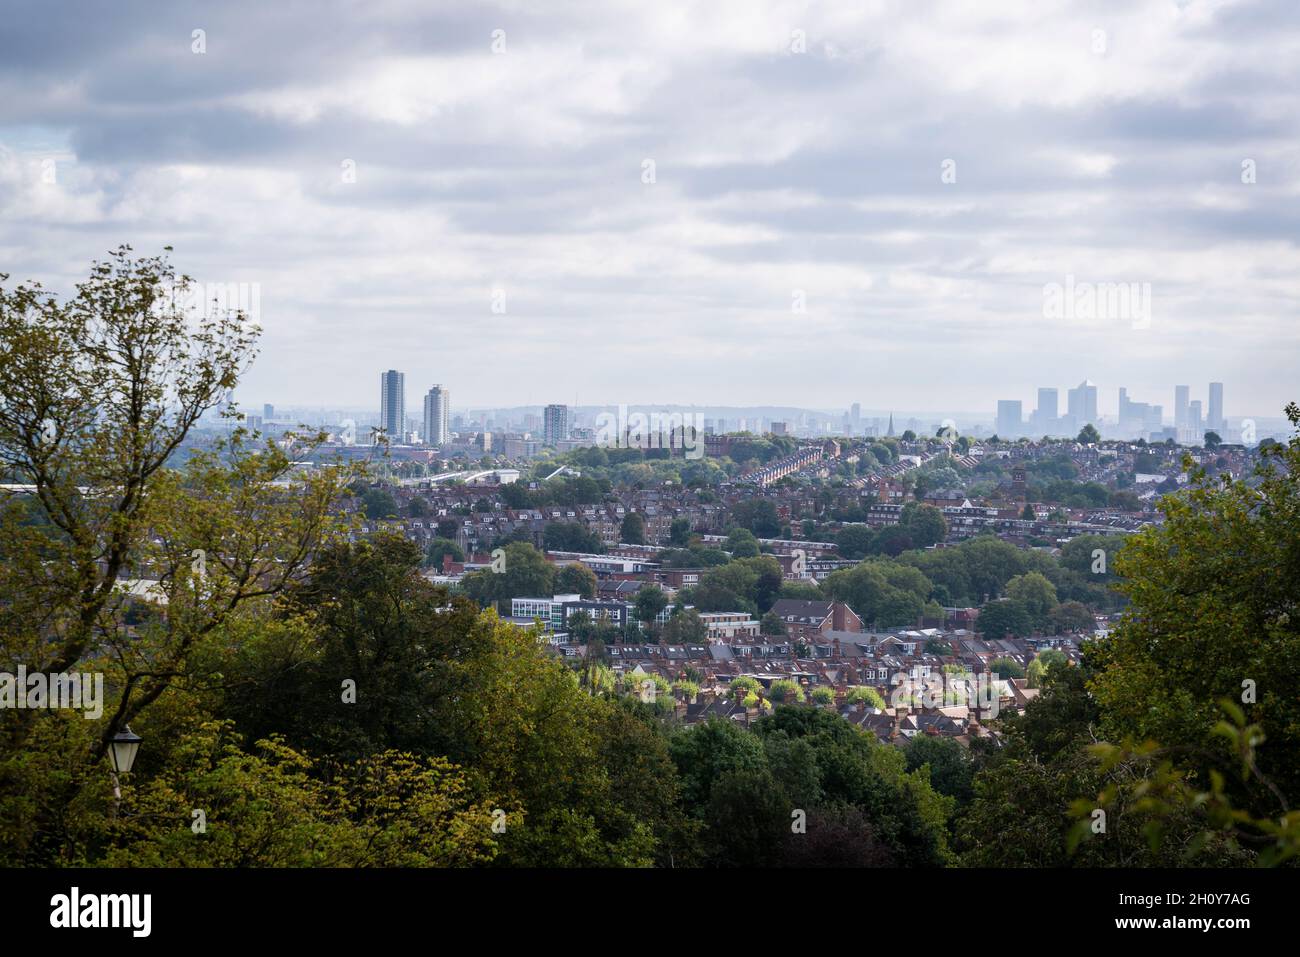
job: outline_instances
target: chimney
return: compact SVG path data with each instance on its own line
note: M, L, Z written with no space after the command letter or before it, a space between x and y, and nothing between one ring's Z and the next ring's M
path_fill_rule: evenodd
M842 603L837 601L832 603L832 626L835 631L843 631L847 630L847 622L845 612L846 606Z

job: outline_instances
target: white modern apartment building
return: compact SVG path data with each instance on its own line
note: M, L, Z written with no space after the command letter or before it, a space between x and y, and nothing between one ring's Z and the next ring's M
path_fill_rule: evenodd
M424 427L423 436L425 444L440 446L450 441L451 435L449 424L449 409L450 401L449 390L439 384L435 384L429 390L424 399Z

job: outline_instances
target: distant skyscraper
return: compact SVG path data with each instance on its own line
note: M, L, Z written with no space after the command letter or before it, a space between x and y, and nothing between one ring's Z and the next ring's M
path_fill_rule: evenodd
M1000 438L1016 438L1023 432L1022 403L1018 400L999 400L997 404L996 432Z
M895 434L893 417L892 412L889 414L888 427L886 435L888 437L893 437Z
M266 403L268 404L264 404L263 419L265 421L270 421L275 419L275 408L273 404Z
M544 410L543 437L544 444L552 446L569 437L569 410L567 406L556 404L546 406Z
M1189 401L1189 387L1185 385L1177 385L1175 389L1174 418L1175 429L1180 432L1186 430L1188 423Z
M424 398L424 440L426 444L440 446L449 441L450 437L449 418L449 390L440 385L433 385Z
M1190 401L1187 416L1188 441L1193 442L1203 441L1204 425L1202 419L1202 405L1200 400Z
M1059 394L1057 388L1038 388L1037 393L1037 405L1034 417L1034 431L1041 435L1047 435L1056 429L1057 420L1059 416Z
M381 375L381 399L380 428L384 429L391 443L400 443L404 441L403 434L406 420L405 409L404 373L393 370L389 370Z
M1119 406L1118 427L1121 438L1145 437L1151 433L1159 432L1162 427L1162 407L1132 400L1128 396L1126 388L1119 388Z
M1210 382L1209 387L1208 414L1206 425L1208 429L1221 433L1226 429L1223 412L1223 382Z
M1084 380L1079 386L1068 391L1068 414L1072 421L1072 429L1081 429L1088 424L1096 425L1098 417L1097 410L1097 386L1089 380Z

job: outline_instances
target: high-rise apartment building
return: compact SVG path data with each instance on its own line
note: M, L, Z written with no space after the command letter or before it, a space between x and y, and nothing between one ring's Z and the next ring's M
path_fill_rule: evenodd
M1206 424L1207 429L1215 431L1222 434L1226 427L1223 410L1223 382L1210 382L1209 387L1208 412Z
M275 419L275 408L273 404L267 403L264 404L263 419L265 421L271 421Z
M567 406L556 404L546 406L544 410L543 439L545 445L552 446L569 437L570 425L570 411Z
M404 373L393 370L389 370L381 375L381 397L380 428L384 430L390 442L395 444L405 442L404 432L406 419L405 406Z
M429 390L424 399L423 437L425 444L441 446L450 440L449 415L449 390L439 384L435 384Z

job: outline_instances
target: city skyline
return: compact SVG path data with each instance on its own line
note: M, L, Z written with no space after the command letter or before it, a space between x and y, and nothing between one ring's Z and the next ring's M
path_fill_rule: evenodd
M1199 405L1203 410L1202 421L1208 429L1229 419L1247 417L1284 419L1284 415L1252 410L1224 411L1225 384L1220 381L1207 382L1203 400L1190 398L1195 387L1179 383L1165 389L1174 397L1169 404L1136 400L1134 394L1155 394L1161 387L1141 386L1135 390L1123 384L1106 389L1086 377L1078 386L1063 389L1053 386L1035 386L1036 406L1030 408L1025 399L999 398L993 406L1009 401L1021 406L1023 424L1032 428L1046 402L1054 410L1049 418L1077 417L1085 423L1095 420L1123 421L1134 407L1152 409L1161 414L1154 421L1177 426L1181 424L1180 406ZM479 403L450 403L450 387L434 383L424 397L424 412L419 420L427 428L430 396L438 396L439 420L445 426L451 412L535 409L544 419L550 409L564 410L570 415L576 409L609 408L625 405L671 409L789 410L837 416L854 421L864 418L882 418L893 413L916 415L944 415L955 411L974 417L997 418L997 412L972 408L909 408L905 406L868 406L865 411L861 401L854 401L841 407L788 405L770 400L752 405L695 402L573 403L542 402L494 405ZM281 408L304 408L373 411L375 407L367 405L296 403L277 400ZM386 418L383 409L389 373L405 376L404 372L391 369L381 374L380 419ZM271 420L277 403L262 403L264 419ZM1062 392L1068 401L1079 401L1078 406L1067 405L1063 415L1059 415ZM241 410L248 415L259 403L247 400ZM1090 393L1086 399L1075 399L1075 394L1086 387ZM1113 405L1105 397L1113 392L1119 397ZM562 428L566 430L573 424L567 420ZM406 422L418 420L408 416Z
M1208 432L1217 433L1222 441L1251 443L1274 435L1273 417L1240 412L1228 416L1224 409L1225 383L1207 382L1204 401L1192 398L1192 386L1175 384L1171 416L1164 415L1164 404L1135 400L1126 386L1118 386L1116 414L1101 411L1099 384L1087 379L1066 390L1063 410L1058 387L1039 386L1035 406L1028 409L1022 399L998 399L991 419L978 412L964 412L959 423L948 410L868 409L864 416L860 401L842 410L788 406L726 407L703 405L658 405L658 411L693 410L707 432L747 431L797 435L893 435L895 412L907 417L899 428L929 432L932 428L965 429L978 437L990 421L992 434L1005 438L1070 437L1089 424L1099 428L1104 438L1161 440L1172 439L1182 444L1199 444ZM443 445L461 435L485 430L530 433L545 446L555 446L573 436L589 437L591 419L612 408L604 405L569 406L561 403L517 407L452 407L449 387L435 383L423 397L421 417L394 416L390 409L405 410L405 373L391 369L381 374L380 413L375 423L395 444ZM263 416L251 416L255 427L272 420L275 404L263 403ZM344 409L318 410L340 423ZM631 409L656 409L655 404L634 404ZM362 409L363 422L372 413Z

